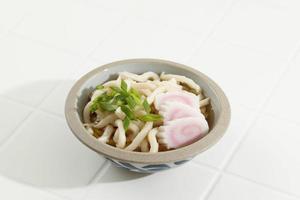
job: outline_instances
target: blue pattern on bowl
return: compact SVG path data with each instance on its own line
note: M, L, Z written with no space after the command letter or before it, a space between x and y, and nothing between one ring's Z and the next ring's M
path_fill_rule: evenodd
M109 160L118 167L121 167L129 170L134 172L145 173L152 173L169 169L177 167L189 161L190 159L185 160L177 161L173 163L155 164L148 164L134 163L130 163L113 159L111 158L106 158Z

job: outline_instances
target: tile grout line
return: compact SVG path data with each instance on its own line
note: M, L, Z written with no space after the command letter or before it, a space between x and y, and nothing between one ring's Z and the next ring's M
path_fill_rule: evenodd
M103 37L104 39L98 42L93 49L90 50L82 60L82 61L77 69L72 73L71 73L70 77L75 74L79 71L80 71L80 66L81 66L89 60L93 60L93 61L97 62L100 60L92 57L92 56L95 51L108 39L110 35L114 33L117 29L118 28L132 15L128 14L128 15L124 15L124 18L117 24L113 27L109 33L108 33Z
M259 182L254 180L232 172L227 171L223 171L220 169L211 165L201 162L190 161L195 165L198 166L203 167L210 170L215 172L217 174L215 178L214 177L214 181L219 181L222 176L225 175L229 175L231 176L251 183L267 189L273 191L280 193L284 195L289 196L295 198L299 198L299 200L300 200L300 196L283 190L279 188L274 187L270 185L262 183ZM202 194L202 199L203 199L207 198L207 194L206 192L203 196Z
M300 200L300 196L299 195L288 192L276 187L256 181L253 179L248 178L232 172L228 172L229 171L225 172L222 172L223 175L228 175L242 180L245 181L249 182L253 184L258 185L264 188L268 189L272 191L277 192L284 195L294 198L296 198Z
M21 123L11 132L13 133L19 131L16 129L20 129L26 121L28 121L33 114L37 112L41 112L56 118L59 120L64 120L64 117L55 113L40 108L44 101L47 97L43 98L43 99L39 104L38 106L32 106L27 104L23 102L17 101L16 99L12 99L8 97L0 95L0 98L23 106L31 110L31 111ZM108 160L105 160L104 162L99 168L93 177L89 182L89 184L97 183L106 172L111 165ZM47 189L37 187L33 187L35 188L60 198L64 198L65 199L70 200L70 198ZM13 140L9 138L12 137L12 138L16 137L14 133L12 135L3 142L3 146L1 142L0 146L0 150L6 146L6 143L9 144L9 140ZM57 88L63 84L64 83L58 83L54 88L53 86L53 90L46 95L49 96L55 91L56 87ZM88 191L88 188L83 196L83 200L86 195Z
M259 118L263 114L263 109L264 109L266 104L271 100L271 98L277 87L281 82L289 70L291 66L291 63L297 54L300 47L299 45L299 49L297 49L290 58L288 62L284 65L286 65L283 70L283 71L278 79L274 85L268 92L268 94L264 101L259 107L254 115L254 119L250 125L245 132L245 133L242 137L241 142L240 142L236 145L234 149L233 154L238 150L241 145L242 141L247 138L248 133L252 130L253 126L255 125ZM221 168L225 169L227 168L229 164L232 160L234 156L235 155L231 155L224 163L225 163L223 167Z
M38 40L32 37L17 33L15 30L23 22L26 17L26 16L30 15L29 13L25 13L19 21L13 26L8 30L7 31L6 37L9 36L15 37L22 40L31 42L32 43L48 48L50 48L53 50L58 50L69 55L76 56L82 56L76 53L64 48L57 47L54 45L49 44L45 42Z
M292 124L298 126L300 126L300 121L295 120L287 118L287 117L280 116L276 116L274 113L266 112L262 112L263 115L276 119L280 119L284 121Z
M261 54L265 56L279 56L278 53L276 53L269 51L265 49L261 49L253 47L248 46L243 44L238 44L240 43L230 41L228 40L217 38L213 38L214 41L221 43L225 45L229 45L235 47L242 48L242 49L254 52L258 54ZM292 49L290 53L293 53L297 47L296 45L296 48ZM282 57L281 58L289 60L287 59L289 58Z
M0 150L4 148L5 146L9 144L11 140L15 138L18 134L17 135L19 129L27 123L24 122L27 122L39 108L39 107L47 98L59 85L59 83L58 82L55 86L54 85L50 91L49 89L49 93L42 98L40 102L35 106L37 107L32 106L32 107L27 105L27 107L31 109L31 110L22 122L19 123L11 133L10 136L9 136L0 143ZM20 102L17 102L17 101L5 96L1 95L1 97L6 99L10 101L15 103L19 103L20 105ZM25 106L24 104L23 106Z
M220 172L220 176L221 178L222 174L226 174L226 170L233 159L236 153L242 145L245 140L256 123L261 115L263 114L263 110L265 106L270 100L273 94L277 87L281 82L284 77L289 70L291 66L291 62L293 61L297 54L300 48L300 44L296 49L291 55L288 60L282 72L277 81L274 85L268 92L268 94L264 101L259 107L255 113L254 115L254 119L250 124L246 130L245 133L238 142L233 149L233 151L229 154L228 159L224 161L224 165L221 167ZM216 179L215 183L214 184L213 183L211 188L208 188L208 190L207 194L204 199L208 199L220 179ZM284 193L295 196L294 194L289 194L288 192L284 192Z
M94 61L98 61L98 59L92 57L92 56L97 49L102 46L104 42L108 39L109 39L110 35L111 35L125 22L130 18L131 14L127 14L129 15L124 15L124 17L118 24L113 27L109 33L108 32L106 36L104 36L104 39L98 42L92 50L87 54L86 59L86 60L91 59L96 60Z
M194 164L199 166L208 168L217 172L221 171L220 170L220 169L216 167L209 164L205 163L201 161L194 161L194 159L192 159L191 162L194 163Z
M214 190L216 186L216 185L221 179L222 175L223 175L221 171L219 171L214 178L208 187L208 189L206 189L204 193L201 195L201 199L205 200L209 198L211 194Z
M19 105L27 108L35 112L41 112L48 115L58 118L60 120L64 119L64 117L59 114L46 110L42 108L38 108L24 103L13 99L8 98L5 96L1 96L0 94L0 99L4 99L5 100Z
M60 194L52 191L48 189L38 187L34 187L37 189L42 191L55 197L56 198L58 198L62 200L72 200L71 198Z
M100 179L104 176L110 167L111 165L110 161L106 160L104 162L97 171L94 176L89 182L89 185L82 196L81 200L85 200L87 196L87 195L91 189L91 186L90 185L98 183Z
M223 13L223 14L211 28L207 33L205 37L200 41L198 45L195 49L193 53L188 57L187 62L191 60L196 54L198 51L198 50L202 48L202 44L203 44L208 40L209 40L215 31L218 26L223 22L226 17L231 11L234 7L234 5L240 1L241 0L232 0L229 4L228 6Z
M8 36L12 33L14 29L18 27L22 22L28 13L24 13L21 18L14 23L14 25L13 25L9 28L5 30L6 29L1 29L3 30L2 33L2 37L4 38Z
M90 181L89 184L93 184L98 182L105 174L111 165L110 161L109 161L105 158L104 157L105 161L104 162L97 171L94 176Z
M59 47L43 41L41 40L36 39L36 38L25 35L12 31L10 31L9 35L16 38L29 42L34 43L36 45L43 46L41 47L49 48L53 50L56 50L71 56L80 57L84 57L82 54L75 52L63 47Z

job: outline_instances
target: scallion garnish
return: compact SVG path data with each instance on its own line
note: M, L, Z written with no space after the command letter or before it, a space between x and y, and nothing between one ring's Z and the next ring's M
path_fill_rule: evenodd
M161 121L163 119L161 115L155 114L148 114L144 115L137 118L140 119L142 121L148 122L149 121Z
M128 89L127 83L122 79L120 87L112 86L114 87L109 87L110 89L94 99L90 108L90 112L94 112L98 109L102 111L114 112L119 106L126 116L123 121L124 129L127 130L131 120L138 119L142 121L158 121L162 120L162 116L157 114L151 114L151 108L149 104L146 99L143 102L139 92L133 88ZM143 116L136 117L134 113L134 109L135 109L137 105L142 105L147 114ZM102 85L98 85L95 89L102 89L105 87Z

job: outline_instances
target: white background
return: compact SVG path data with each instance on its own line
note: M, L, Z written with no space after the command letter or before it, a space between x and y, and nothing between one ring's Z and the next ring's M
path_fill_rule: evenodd
M291 200L300 199L300 97L299 93L300 77L300 0L294 0L136 0L50 0L0 0L0 199L60 200L113 199L161 199L250 200L254 199ZM217 145L197 157L191 162L179 168L147 176L131 173L113 166L83 145L70 133L63 115L64 100L69 89L76 79L93 68L112 61L137 57L147 57L167 59L189 65L207 74L221 86L229 97L232 107L232 119L230 127L225 136Z

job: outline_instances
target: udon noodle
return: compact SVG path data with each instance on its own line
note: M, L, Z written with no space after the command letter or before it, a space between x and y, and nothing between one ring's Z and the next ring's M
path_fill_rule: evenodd
M206 120L208 116L208 107L210 103L210 99L205 97L200 86L191 79L180 75L162 73L159 75L153 72L147 72L140 75L128 72L121 72L116 80L111 80L100 85L92 92L86 105L83 110L83 116L84 126L89 134L95 137L100 142L128 151L148 152L153 153L161 151L169 150L189 144L179 141L180 145L177 144L180 139L185 140L181 134L170 137L164 131L168 130L169 126L176 123L178 121L165 121L166 119L181 120L180 118L194 117L192 119L202 120L204 125L198 130L203 131L203 127L207 129L201 137L196 136L199 140L208 130L208 126ZM188 101L192 102L186 110L173 111L169 109L180 109L180 103L184 103ZM197 133L198 127L192 126L188 129L190 134ZM169 104L174 100L177 104ZM197 102L190 101L196 99ZM183 108L188 105L182 105ZM171 105L165 106L166 103ZM183 132L182 133L187 129L182 129ZM160 103L163 106L159 107Z

